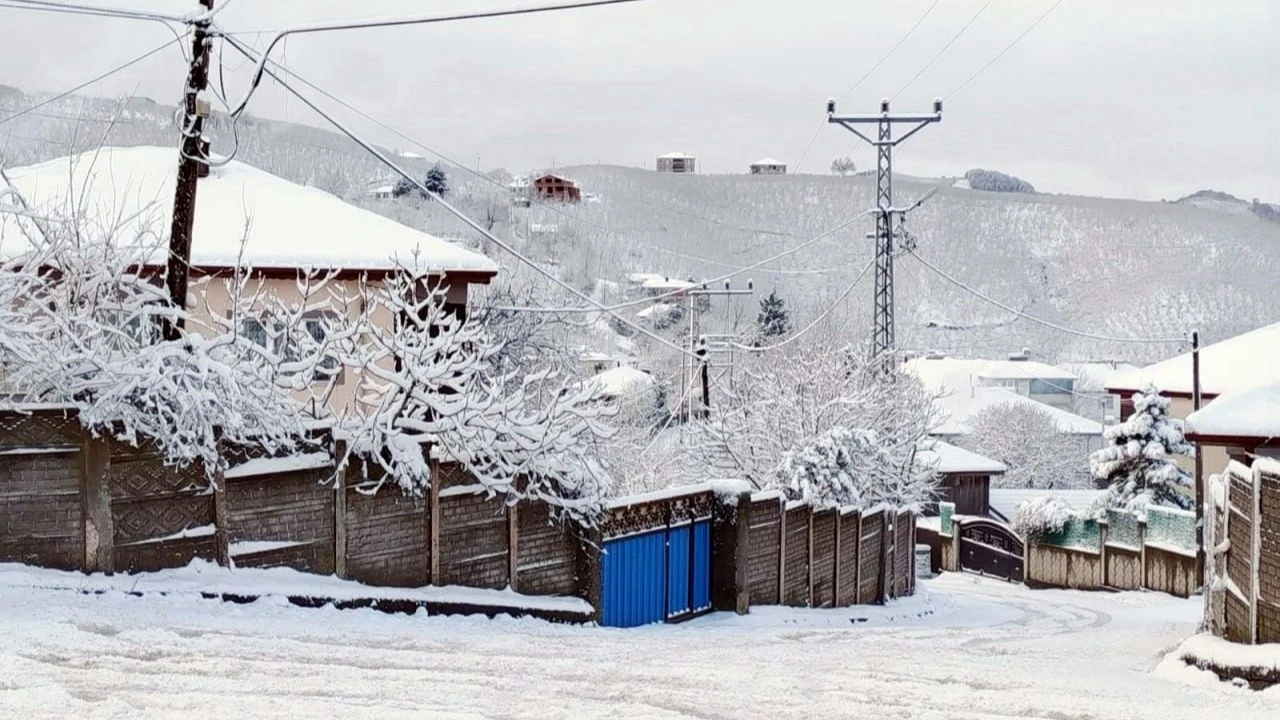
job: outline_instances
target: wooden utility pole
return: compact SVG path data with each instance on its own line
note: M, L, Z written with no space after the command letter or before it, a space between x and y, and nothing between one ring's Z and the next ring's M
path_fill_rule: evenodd
M187 294L196 198L197 181L202 172L202 163L194 158L206 156L208 148L202 136L204 118L208 113L208 106L202 106L198 96L207 88L210 58L208 27L211 21L204 19L194 22L194 27L191 62L184 91L181 127L181 150L177 175L165 279L170 302L179 313L185 308ZM166 340L177 340L182 323L181 317L165 321L162 334ZM206 11L212 10L214 0L197 0Z
M1204 511L1205 499L1203 472L1203 459L1201 446L1199 442L1194 444L1195 457L1194 471L1196 512L1196 577L1198 582L1205 583L1204 570L1205 566L1204 527L1206 520ZM1201 410L1202 402L1200 362L1200 339L1198 330L1193 330L1191 335L1192 343L1192 373L1193 411ZM1209 602L1208 584L1204 583L1206 604Z

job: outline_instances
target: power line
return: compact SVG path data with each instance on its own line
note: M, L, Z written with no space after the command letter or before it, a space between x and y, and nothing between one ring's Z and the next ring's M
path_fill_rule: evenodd
M968 78L945 95L943 99L948 98L969 84L999 60L1062 4L1065 0L1057 0L1053 4L1012 41L977 71Z
M67 90L18 112L0 119L0 125L27 114L32 113L46 106L77 92L114 74L122 71L138 63L180 41L182 36L174 36L176 37L128 61Z
M894 99L907 89L937 61L978 19L995 0L987 0L979 9L943 46L910 80L889 98Z
M900 39L847 90L836 99L842 100L858 88L907 40L941 2L941 0L935 0L932 4L921 14ZM816 128L799 159L793 166L793 172L798 172L800 165L804 162L822 130L827 124L824 118Z
M757 352L765 352L778 349L791 343L808 333L826 318L852 292L875 262L874 259L864 265L862 269L845 290L821 313L808 325L791 336L773 345L758 347L749 346L731 342L730 345L739 349Z
M48 0L5 0L5 7L38 11L58 12L83 15L145 20L164 22L186 23L191 22L191 18L182 17L144 11Z
M265 63L259 63L261 68L286 90L366 151L399 175L467 225L532 269L565 290L614 317L620 322L644 335L685 355L692 355L688 350L607 309L593 298L574 287L521 253L509 243L499 238L414 178L375 147L342 124L304 95L285 82L273 71L265 69ZM252 57L239 41L234 38L228 38L228 42L237 50L247 56Z
M581 0L583 1L540 6L411 18L397 18L342 22L287 28L278 32L263 50L249 87L244 97L233 111L233 116L242 113L259 84L272 50L281 40L290 35L345 30L394 27L513 16L625 4L641 2L645 0Z
M1073 329L1032 316L988 296L948 274L919 255L916 250L912 249L906 251L927 268L944 279L978 298L1031 322L1068 334L1095 340L1125 343L1185 343L1187 338L1128 338L1102 335Z

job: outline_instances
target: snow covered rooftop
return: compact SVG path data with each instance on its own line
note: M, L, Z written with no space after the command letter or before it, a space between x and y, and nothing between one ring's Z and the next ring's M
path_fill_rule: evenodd
M681 290L695 287L696 283L677 279L658 276L660 277L653 277L643 281L642 287L647 289L670 290Z
M1229 392L1214 399L1200 410L1191 414L1187 419L1188 430L1198 436L1243 437L1258 438L1265 440L1280 438L1280 380L1266 385Z
M658 302L637 312L635 316L645 319L649 319L655 317L664 317L669 314L673 310L675 306L671 304Z
M1095 489L1074 489L1062 490L994 488L989 489L989 506L1011 521L1018 506L1025 502L1039 497L1050 496L1061 499L1064 503L1074 510L1082 512L1087 511L1093 503L1104 491Z
M648 388L655 384L655 380L650 373L627 366L621 366L594 375L591 379L602 386L605 395L618 396Z
M661 159L691 159L693 156L680 152L672 152L657 156Z
M1065 434L1086 435L1101 435L1103 428L1100 423L1031 399L1003 388L979 387L951 391L934 401L936 410L945 418L941 426L932 431L936 435L967 435L970 431L969 423L980 412L990 407L1008 404L1029 405L1048 414L1056 421L1060 431Z
M903 365L905 371L916 376L927 387L937 390L954 390L967 389L978 384L977 379L1001 380L1009 379L1075 380L1077 376L1061 368L1039 362L1027 360L999 360L925 357L910 360Z
M916 461L924 465L935 466L936 472L946 474L972 473L977 474L1004 474L1008 468L1000 462L942 441L934 441L931 449L917 452Z
M764 157L750 164L752 166L778 166L785 165L785 163L770 157Z
M314 267L359 270L391 270L400 265L431 271L494 274L498 268L491 259L352 205L322 190L301 186L235 160L199 180L192 248L192 265L200 267L236 266L247 220L250 224L243 261L254 267ZM171 221L177 159L175 148L146 147L104 148L95 156L92 152L8 171L11 181L34 208L52 210L67 203L72 189L92 230L127 238L154 263L163 260ZM9 255L19 254L24 246L12 216L0 216L0 250Z
M1280 321L1201 348L1200 353L1202 392L1209 395L1219 395L1235 390L1280 381L1280 363L1276 363L1276 354L1280 347ZM1111 379L1106 388L1115 391L1136 391L1144 389L1148 383L1154 383L1162 392L1189 396L1192 392L1192 354L1189 352Z

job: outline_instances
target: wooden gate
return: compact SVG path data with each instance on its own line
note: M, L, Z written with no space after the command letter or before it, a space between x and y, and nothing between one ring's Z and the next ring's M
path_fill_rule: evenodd
M960 563L962 569L988 576L1000 577L1015 582L1022 582L1024 578L1024 542L1011 528L994 520L982 519L967 519L958 524Z

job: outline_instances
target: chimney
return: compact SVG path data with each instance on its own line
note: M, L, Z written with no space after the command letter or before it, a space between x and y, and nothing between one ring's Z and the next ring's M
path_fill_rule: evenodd
M1019 352L1008 354L1008 360L1013 361L1028 361L1030 357L1030 349L1024 348Z

